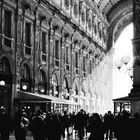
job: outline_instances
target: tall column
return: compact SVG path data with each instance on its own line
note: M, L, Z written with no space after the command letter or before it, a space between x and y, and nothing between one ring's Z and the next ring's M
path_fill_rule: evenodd
M60 84L59 93L61 98L63 94L63 82L64 68L64 62L63 57L64 59L64 52L65 54L64 49L64 35L63 30L64 32L64 28L62 25L61 29L61 33L60 44Z
M133 16L134 30L134 34L132 42L133 44L133 50L134 62L133 66L134 64L133 75L133 88L131 90L131 94L130 92L129 96L131 100L131 108L132 116L135 112L139 112L140 114L140 13L139 15L140 11L140 1L136 0L133 0Z
M52 30L52 18L50 18L48 24L49 24L48 39L48 72L47 79L48 77L47 82L47 95L50 95L50 91L52 90L52 77L51 70L52 72L51 68L52 70L53 60L53 49L54 45L53 47L54 36L54 32L56 32Z

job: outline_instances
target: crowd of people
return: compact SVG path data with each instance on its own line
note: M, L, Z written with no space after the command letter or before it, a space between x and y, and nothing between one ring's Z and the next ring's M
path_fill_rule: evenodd
M136 112L133 117L128 111L124 110L116 115L115 115L110 111L109 111L103 115L97 114L99 113L94 113L90 114L85 112L82 108L79 112L75 113L75 112L70 113L66 111L62 113L55 112L43 112L42 110L38 110L35 114L35 112L26 113L25 111L20 111L16 112L14 119L11 120L8 116L4 109L0 109L0 132L1 140L9 140L10 133L14 134L16 140L26 140L27 133L31 133L30 134L34 139L35 140L61 140L61 138L69 137L73 134L77 136L79 140L83 140L83 137L88 135L87 134L89 133L89 137L86 139L91 140L113 140L114 137L118 140L132 140L140 139L139 127L140 123L140 115Z

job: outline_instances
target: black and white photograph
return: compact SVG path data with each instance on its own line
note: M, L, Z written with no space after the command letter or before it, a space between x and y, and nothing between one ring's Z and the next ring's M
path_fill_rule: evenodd
M140 0L0 0L0 140L140 140L140 47Z

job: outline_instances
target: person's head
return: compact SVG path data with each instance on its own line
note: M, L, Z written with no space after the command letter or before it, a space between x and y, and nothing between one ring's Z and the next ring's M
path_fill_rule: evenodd
M93 119L98 120L100 120L100 115L98 113L94 113L93 115Z
M130 115L128 111L124 110L122 112L122 116L126 118L129 118Z
M81 108L80 113L83 114L84 112L83 108L82 110Z
M67 113L67 111L64 111L64 115L68 114Z
M108 114L111 114L111 111L108 111Z

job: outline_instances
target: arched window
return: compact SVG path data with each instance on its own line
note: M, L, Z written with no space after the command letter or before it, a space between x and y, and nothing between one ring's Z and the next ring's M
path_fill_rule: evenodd
M31 81L30 70L27 64L25 64L22 66L21 73L21 77L22 75L21 82L21 90L27 91L31 91Z
M12 97L12 80L11 69L9 60L5 57L3 57L0 61L0 105L1 109L2 107L6 109L6 111L8 114L9 116L11 113L11 105L12 99L11 101Z
M67 79L65 77L63 84L63 91L62 98L67 99L68 101L69 97L69 89Z
M11 69L9 61L5 58L2 58L0 61L0 81L3 81L6 86L6 84L10 85L12 81L10 80L12 80L11 73Z
M40 70L39 81L40 79L39 83L38 88L39 86L39 92L41 93L45 93L46 89L46 79L45 72L42 70Z
M8 75L12 73L11 72L9 61L5 58L4 57L1 61L1 70L4 74Z
M58 81L56 76L55 73L52 77L52 96L59 97L59 90Z

